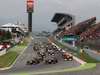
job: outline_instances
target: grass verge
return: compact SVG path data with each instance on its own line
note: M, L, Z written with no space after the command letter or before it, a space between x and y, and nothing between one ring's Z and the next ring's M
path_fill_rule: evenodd
M9 49L9 51L7 52L8 53L2 56L0 56L0 68L3 68L8 67L12 65L16 59L20 54L27 46L27 45L30 41L31 39L28 38L28 41L27 38L28 37L24 38L22 43L20 43L17 45Z
M10 66L15 60L18 55L18 53L14 52L8 52L8 53L2 56L0 56L0 68L2 68Z
M100 61L98 61L95 59L91 57L85 52L77 54L77 58L78 57L84 61L88 63L99 63Z

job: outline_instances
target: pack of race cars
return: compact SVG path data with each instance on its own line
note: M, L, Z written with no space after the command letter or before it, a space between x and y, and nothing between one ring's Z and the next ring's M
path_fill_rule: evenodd
M46 64L54 64L58 63L58 58L55 56L59 53L61 53L63 59L68 61L72 61L73 60L73 56L71 54L64 52L63 53L63 49L59 49L54 45L50 44L52 43L47 43L35 42L33 46L33 50L37 53L38 56L37 57L33 57L30 61L29 59L26 64L29 65L33 65L38 64L42 62Z

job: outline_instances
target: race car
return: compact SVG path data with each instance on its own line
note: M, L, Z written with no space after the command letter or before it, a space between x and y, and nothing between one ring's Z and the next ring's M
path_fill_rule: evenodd
M64 59L64 60L71 61L73 60L73 56L72 55L65 52L62 54L62 55Z

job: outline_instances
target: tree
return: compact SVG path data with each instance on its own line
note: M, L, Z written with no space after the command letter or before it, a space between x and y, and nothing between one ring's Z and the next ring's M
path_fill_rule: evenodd
M11 32L7 31L5 34L5 40L11 39L12 37Z

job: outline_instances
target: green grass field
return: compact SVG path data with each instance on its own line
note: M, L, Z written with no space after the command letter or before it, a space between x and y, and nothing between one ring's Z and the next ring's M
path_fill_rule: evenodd
M10 51L6 52L8 53L2 56L0 56L0 67L2 68L3 67L7 67L11 65L16 59L19 54L20 56L20 53L24 50L26 46L20 45L15 45L17 46L13 47L10 49L8 50Z
M29 38L27 41L27 37L23 39L23 43L20 43L13 47L8 50L7 54L6 54L2 56L0 56L0 68L10 67L8 66L12 65L12 62L13 64L16 59L20 54L27 46L31 39Z
M94 59L87 54L85 51L84 53L80 53L79 52L78 57L88 63L99 63L100 61L98 61L95 59Z
M2 56L0 56L0 68L7 67L11 65L15 60L18 55L18 53L14 52L8 52L8 53Z

